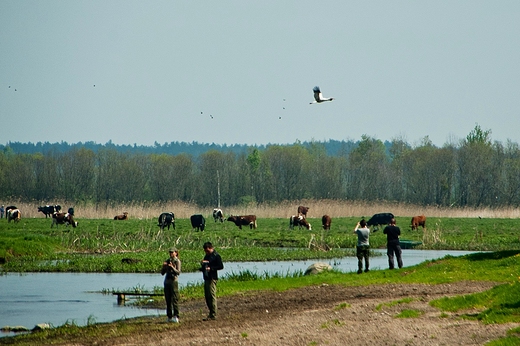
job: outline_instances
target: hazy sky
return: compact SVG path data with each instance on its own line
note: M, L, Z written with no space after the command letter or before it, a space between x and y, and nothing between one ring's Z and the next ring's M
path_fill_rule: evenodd
M490 129L492 140L520 142L520 1L344 1L225 1L95 1L44 1L0 0L0 145L9 141L32 142L87 142L149 145L174 141L228 144L292 143L296 141L357 140L364 134L383 140L399 137L414 145L427 135L438 146L463 138L478 124L485 130ZM325 97L335 97L333 102L311 105L314 85L320 86Z

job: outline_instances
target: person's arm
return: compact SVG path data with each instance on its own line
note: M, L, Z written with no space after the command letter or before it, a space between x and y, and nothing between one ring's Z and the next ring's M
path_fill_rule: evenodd
M357 234L357 231L360 226L360 223L358 222L354 229L354 232L352 233Z
M167 272L167 268L168 268L167 262L163 262L163 264L161 270L161 275L163 275Z
M211 270L221 270L224 268L222 260L220 255L219 254L214 258L214 262L210 264L211 266Z
M173 262L172 270L175 275L179 275L181 272L181 261L179 259L175 259L177 260Z

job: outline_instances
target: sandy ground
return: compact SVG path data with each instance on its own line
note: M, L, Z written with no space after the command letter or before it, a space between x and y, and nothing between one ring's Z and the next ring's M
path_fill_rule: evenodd
M443 297L483 291L493 287L491 282L461 282L452 284L434 285L388 285L369 287L350 287L322 285L282 292L268 292L219 298L219 315L216 321L201 321L207 312L204 302L200 301L185 302L181 304L181 324L171 324L171 329L161 333L146 330L146 323L167 323L164 318L154 318L144 324L142 333L137 333L130 336L97 340L96 345L287 345L482 345L491 340L506 336L506 330L518 326L513 324L486 325L479 322L461 319L458 313L441 317L441 312L428 304L431 300ZM419 310L422 314L415 318L395 318L396 314L407 309ZM410 303L383 305L406 297L416 298ZM68 345L85 345L80 342ZM382 303L382 308L376 309Z

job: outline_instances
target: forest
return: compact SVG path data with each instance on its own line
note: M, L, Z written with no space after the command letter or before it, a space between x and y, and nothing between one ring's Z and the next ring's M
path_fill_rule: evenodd
M214 147L199 153L179 152L175 154L126 150L110 145L92 148L87 145L74 145L66 150L43 150L29 153L15 150L6 144L0 152L0 198L4 201L12 200L39 201L43 203L62 201L100 205L115 205L122 202L153 202L182 201L203 206L216 206L218 201L225 206L253 203L277 203L289 200L316 199L330 199L371 202L392 201L423 205L470 207L516 207L520 205L520 146L514 142L492 142L490 130L483 130L478 124L461 142L437 147L426 136L419 145L412 146L400 138L387 142L365 135L356 143L345 143L333 153L324 143L315 142L286 145L250 146L237 151Z

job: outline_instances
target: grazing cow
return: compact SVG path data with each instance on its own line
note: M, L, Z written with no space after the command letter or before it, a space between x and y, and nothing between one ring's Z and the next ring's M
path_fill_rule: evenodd
M322 225L324 230L330 230L331 222L331 217L328 215L323 215L322 218Z
M5 217L7 220L8 216L9 210L18 209L16 206L11 205L11 206L6 207L5 210Z
M123 214L121 215L116 215L114 218L114 220L127 220L128 218L128 212L123 212Z
M51 229L54 225L65 224L66 226L71 225L75 228L79 224L74 219L72 214L68 213L62 213L56 212L52 214L53 221L51 225Z
M293 215L290 217L290 221L289 226L291 230L292 228L293 230L294 226L298 226L300 230L303 227L307 228L308 230L312 230L311 224L301 215L295 216L297 215Z
M304 219L305 218L306 218L308 210L310 209L309 207L299 206L298 207L298 215L302 215Z
M45 216L46 218L49 216L53 216L51 215L55 212L60 212L61 208L61 206L59 205L51 206L53 205L47 205L45 206L39 206L38 208L38 212L42 212Z
M204 231L205 225L205 218L200 214L195 214L190 217L191 224L193 229L197 229L197 231Z
M175 222L174 213L172 212L165 212L161 214L160 215L158 219L158 225L162 231L163 229L167 227L169 231L171 225L175 231Z
M220 222L224 222L224 218L222 210L220 208L217 208L213 209L213 217L215 222L218 222L216 221L220 220Z
M390 222L392 218L393 220L394 216L392 213L377 213L379 214L374 214L367 222L367 227L373 226L377 228L382 225L386 225L390 223Z
M425 228L426 220L426 216L422 215L418 216L416 216L412 217L411 224L412 230L414 230L418 229L419 226L422 226L423 230Z
M252 228L256 229L257 228L256 215L246 215L242 216L232 216L228 217L227 221L231 221L235 223L235 225L239 227L239 229L242 229L243 224L245 226L249 225L251 230Z
M21 213L19 209L9 209L7 212L7 218L8 222L12 222L10 221L12 220L16 223L20 221L21 217Z

